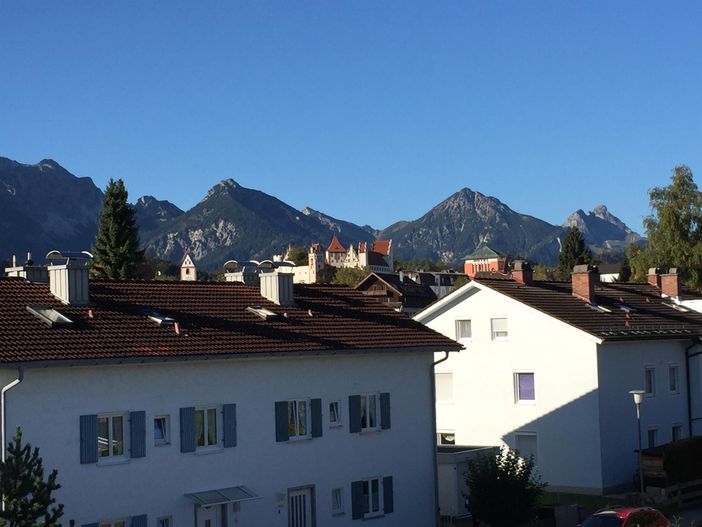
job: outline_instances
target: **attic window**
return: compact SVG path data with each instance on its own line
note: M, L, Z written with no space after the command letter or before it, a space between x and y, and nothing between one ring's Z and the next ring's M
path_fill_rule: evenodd
M258 306L247 306L246 311L254 314L263 320L267 320L272 318L276 318L278 315L274 312L268 309Z
M155 311L145 311L144 313L147 317L147 318L161 326L171 326L175 323L175 319L172 318Z
M56 310L47 306L27 306L27 311L38 318L43 322L51 326L63 326L71 324L74 322Z
M677 304L663 302L662 304L674 309L680 312L686 313L690 312L690 309L684 307Z
M586 304L587 306L588 307L594 311L595 311L603 313L611 313L611 310L603 306L595 304Z
M623 303L615 303L615 306L621 310L627 313L632 313L638 311L636 309Z

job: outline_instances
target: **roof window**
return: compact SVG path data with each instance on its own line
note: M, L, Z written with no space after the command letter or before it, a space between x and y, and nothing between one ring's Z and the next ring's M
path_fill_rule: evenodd
M632 313L638 311L636 309L623 303L615 303L614 305L621 310L627 313Z
M586 304L586 306L594 311L604 313L611 313L611 310L603 306L595 304Z
M267 320L272 318L276 318L278 315L274 312L268 309L258 306L246 306L246 311L254 314L263 320Z
M172 318L164 315L156 311L151 310L147 310L142 313L147 316L147 318L161 326L172 326L176 321Z
M27 311L42 321L50 326L65 326L73 323L73 321L53 308L46 306L27 306Z
M681 312L686 313L690 312L690 309L687 308L677 304L671 303L662 302L663 305L667 306L676 310L677 311Z

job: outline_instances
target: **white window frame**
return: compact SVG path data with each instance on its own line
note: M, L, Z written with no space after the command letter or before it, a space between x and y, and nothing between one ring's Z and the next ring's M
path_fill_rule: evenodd
M100 449L98 444L98 463L108 464L117 461L124 461L129 459L128 455L129 447L129 416L128 412L105 412L97 414L98 426L98 443L99 441L99 420L105 417L108 421L108 453L105 457L100 455ZM113 454L113 419L117 417L122 417L122 454Z
M287 399L288 407L288 414L287 418L288 428L288 440L293 441L311 439L311 407L309 398L299 398L297 399ZM300 403L304 404L305 412L305 434L300 434L298 433L300 421L299 414L299 405ZM290 412L290 404L293 403L295 411L294 412L294 429L295 433L291 435L289 426L291 417Z
M368 519L383 516L384 514L383 476L375 476L373 477L362 479L363 484L368 486L368 497L367 502L364 503L364 511L367 504L368 512L364 512L364 519ZM372 508L373 500L372 489L372 481L378 481L378 510L373 512Z
M668 366L668 387L670 395L676 395L680 394L680 365L677 363L669 363ZM670 389L671 383L671 370L675 370L675 389L673 390Z
M683 439L683 427L681 423L672 423L671 426L671 442L677 441ZM674 432L676 428L680 430L680 435L676 440L675 435L675 433Z
M153 420L154 424L154 446L163 446L171 444L170 415L168 414L160 414L155 416ZM165 420L164 429L164 436L161 440L156 438L156 420Z
M223 434L222 427L221 411L222 409L221 405L199 405L195 407L195 422L196 426L195 433L196 452L203 452L216 450L220 450L222 447L222 438ZM213 409L215 412L215 442L211 444L208 443L208 433L209 418L208 411ZM203 411L203 435L204 445L198 445L197 413Z
M360 395L361 401L361 409L365 403L367 409L370 408L369 402L371 397L373 397L375 401L375 426L369 426L370 422L370 411L366 411L365 418L361 411L361 432L372 432L380 430L381 413L380 404L380 397L379 393L367 393Z
M532 405L536 404L536 384L535 373L532 371L518 371L514 372L513 376L514 392L514 396L515 404L526 405ZM520 394L519 387L519 375L531 375L533 380L534 388L534 399L522 399Z
M341 411L341 400L330 400L329 403L329 428L338 428L343 426L343 423ZM335 405L336 421L332 421L332 405Z
M645 365L644 372L644 383L645 397L656 397L656 369L655 365ZM649 372L652 372L651 378L651 382L650 391L647 389L649 388L648 384Z
M509 341L509 329L508 318L505 314L500 316L494 316L490 318L491 334L491 340L497 342ZM493 326L493 320L505 320L507 326L507 330L503 332L504 331L496 331ZM497 333L506 333L503 335L497 335Z
M332 488L331 495L331 510L333 516L339 516L345 514L344 495L344 486ZM336 499L338 496L338 500Z
M456 341L465 342L472 341L472 319L455 319L455 333ZM470 332L470 336L461 336L460 334L459 327L461 322L467 322L469 326Z
M659 430L658 426L652 426L648 427L646 437L646 448L651 448L660 445L660 441ZM650 444L650 434L652 433L654 434L654 438L653 445Z
M435 392L439 393L436 388L439 384L438 380L440 375L451 375L451 395L450 399L442 399L436 398L436 403L441 404L453 404L455 400L454 379L454 373L449 371L435 371Z

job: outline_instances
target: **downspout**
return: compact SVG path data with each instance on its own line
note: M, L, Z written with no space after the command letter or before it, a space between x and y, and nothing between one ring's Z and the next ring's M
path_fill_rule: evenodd
M6 392L7 392L17 385L22 382L24 375L24 370L21 365L18 369L18 377L3 387L0 393L0 435L1 433L0 441L2 441L1 455L1 459L4 464L6 457ZM1 511L5 511L5 502L3 497L0 507Z
M432 451L434 478L435 518L435 523L436 527L439 527L440 523L439 495L438 472L438 451L436 439L436 404L435 371L435 366L445 361L449 358L449 352L444 350L445 356L437 361L433 362L430 373L431 379L432 407L432 421L434 426L432 432Z
M693 436L692 429L693 418L692 415L692 403L690 369L690 359L699 355L702 354L702 352L697 352L691 355L688 353L692 348L700 343L698 339L692 341L691 345L685 348L685 356L686 366L685 370L686 378L686 387L688 422L688 436Z

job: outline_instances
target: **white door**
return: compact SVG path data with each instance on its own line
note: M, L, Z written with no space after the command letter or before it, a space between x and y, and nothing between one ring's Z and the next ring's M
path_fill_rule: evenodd
M197 511L197 527L221 527L220 518L220 506L212 506L210 507L199 507Z
M288 510L289 520L288 527L314 527L313 491L312 487L306 487L288 491Z

